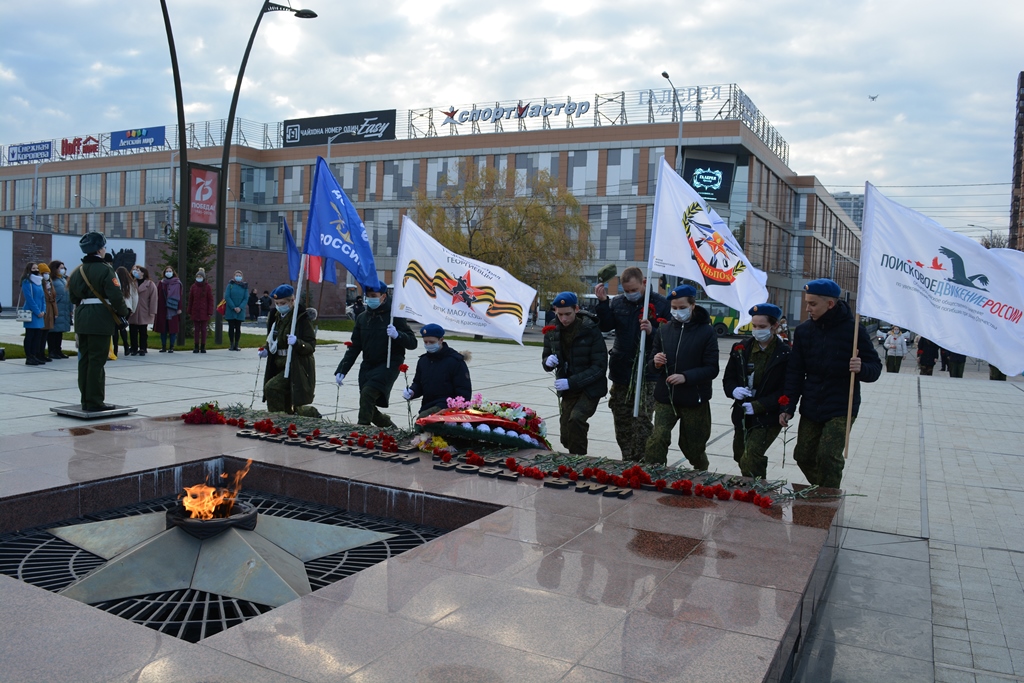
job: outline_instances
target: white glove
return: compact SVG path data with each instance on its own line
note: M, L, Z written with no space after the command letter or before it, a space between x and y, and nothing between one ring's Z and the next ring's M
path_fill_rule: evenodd
M411 388L405 388L402 393L403 398L408 401L414 397L414 393Z
M397 339L399 335L397 330L393 324L389 324L386 329L387 335L392 339Z
M732 393L732 397L736 400L742 401L744 399L751 398L753 394L750 389L740 386L735 389Z
M267 358L269 354L266 348L260 348L258 351L258 357L262 359Z
M545 361L545 366L549 368L553 368L557 366L559 362L557 355L553 354L550 354Z
M554 387L556 391L565 391L569 389L569 383L568 379L556 379L554 383Z
M742 404L745 415L754 415L754 410L752 404L748 402Z
M295 345L297 341L297 337L293 334L289 334L287 337L287 341L288 345Z
M345 375L338 372L335 376L336 382L338 386L342 386Z

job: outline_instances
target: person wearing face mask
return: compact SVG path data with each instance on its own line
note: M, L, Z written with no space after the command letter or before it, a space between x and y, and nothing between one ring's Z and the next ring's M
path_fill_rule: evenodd
M825 278L808 282L804 287L804 302L809 318L794 330L792 352L788 361L785 393L789 401L780 414L780 424L785 427L794 414L799 402L801 416L793 458L810 484L831 488L840 488L844 466L844 451L851 372L855 379L851 416L856 419L861 401L860 386L861 382L873 382L880 378L882 363L864 326L859 327L856 355L854 351L855 319L847 303L841 300L841 288L832 280Z
M135 280L124 266L119 266L115 271L126 304L133 313L138 304L138 288ZM130 355L130 340L129 329L125 328L118 328L115 332L112 340L115 353L116 353L119 337L123 347L125 356Z
M422 397L421 405L418 417L424 417L446 408L448 398L459 397L469 400L472 394L471 380L467 362L471 357L470 352L459 352L449 347L443 339L445 331L440 325L431 323L421 328L420 333L426 353L422 354L418 360L413 381L409 387L403 390L403 397L406 401Z
M672 321L662 325L655 336L652 359L648 362L648 369L659 373L655 391L654 427L646 446L645 461L652 464L665 464L675 422L680 422L679 448L694 469L705 471L710 465L705 451L711 430L711 410L712 380L720 373L717 337L706 309L695 304L697 290L689 285L678 285L668 296Z
M150 278L148 269L141 265L136 264L132 269L130 275L132 279L136 284L138 296L136 305L129 319L129 348L128 355L146 356L148 349L148 326L154 324L159 304L159 298L157 286Z
M46 363L52 360L46 351L46 343L48 336L54 325L57 314L56 292L52 282L50 269L48 264L39 262L38 267L41 276L44 295L45 305L43 336L41 342L41 356Z
M26 365L35 366L43 366L46 361L43 348L45 339L44 320L46 305L45 297L42 285L42 277L37 263L31 263L26 265L21 281L21 297L24 302L23 307L31 312L32 316L30 320L23 323L25 334L23 345L26 359Z
M80 247L85 255L80 266L71 275L68 286L71 300L75 307L75 324L78 341L78 380L81 397L81 408L86 411L110 410L113 406L105 404L105 369L112 335L118 324L118 316L127 316L129 312L118 280L113 269L104 261L106 238L99 232L87 232L80 240Z
M391 304L385 283L380 283L377 289L365 288L365 298L366 310L356 318L355 325L351 338L351 344L337 367L335 375L336 382L340 387L361 353L362 356L358 380L360 396L357 423L363 425L373 424L382 428L394 427L394 422L379 409L388 407L391 390L400 373L399 367L403 364L406 350L416 350L417 340L405 318L396 317L391 322ZM389 357L389 339L391 340Z
M240 351L241 325L245 318L245 310L248 300L248 286L244 280L242 271L236 270L232 279L226 287L224 297L226 307L224 318L228 323L229 351Z
M600 399L607 393L607 348L596 321L589 313L580 310L576 293L566 291L558 294L552 302L557 322L544 336L544 344L541 358L544 371L555 373L554 387L559 398L560 424L560 443L573 455L586 455L588 451L589 418L595 414Z
M907 353L907 346L904 334L898 327L894 325L882 343L885 350L886 368L886 373L899 373L903 359Z
M52 261L49 266L55 296L56 312L53 325L47 335L48 356L52 359L65 359L69 357L62 352L63 334L71 330L72 320L72 309L67 289L67 269L62 261Z
M190 287L187 308L187 313L193 322L194 332L194 343L193 354L206 353L205 345L207 337L209 321L213 317L214 309L214 300L212 288L206 280L206 274L204 268L199 268L194 278L194 282Z
M158 300L157 313L154 324L154 330L160 334L161 342L160 353L173 353L177 336L180 331L181 314L183 309L183 286L172 267L167 265L163 273L164 277L158 285ZM169 335L170 341L169 346L167 345Z
M654 389L658 374L653 372L645 373L642 384L639 416L633 418L634 394L632 390L635 384L641 331L645 331L645 353L648 358L653 347L654 332L659 326L658 320L668 320L670 316L668 299L656 292L651 293L647 316L643 310L645 289L648 283L639 267L629 267L622 272L621 279L623 294L610 298L604 283L599 283L594 290L598 301L596 312L600 330L604 332L615 331L615 340L608 359L608 376L611 381L608 406L613 416L616 438L623 460L637 462L643 459L645 446L651 432L654 407Z
M310 417L320 417L320 413L311 405L314 400L316 379L314 354L316 346L316 337L310 312L301 304L296 308L294 287L283 283L271 293L274 306L268 317L267 326L268 333L266 346L259 351L259 357L268 359L264 377L264 399L270 412L294 414ZM288 379L284 375L289 347L293 348ZM293 318L296 314L295 334L291 332Z
M779 335L781 308L769 303L754 305L748 312L752 317L752 337L733 346L723 377L723 386L727 395L734 400L731 418L734 426L733 454L743 476L765 478L767 474L768 458L764 455L782 429L779 423L779 399L783 394L790 347Z

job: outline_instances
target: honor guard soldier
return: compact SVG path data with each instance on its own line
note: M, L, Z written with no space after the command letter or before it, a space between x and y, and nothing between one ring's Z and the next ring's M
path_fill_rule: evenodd
M417 341L405 318L396 317L391 322L391 304L385 283L380 283L378 289L365 288L365 310L357 317L348 350L336 369L335 380L340 387L359 355L363 356L358 378L360 390L358 424L363 425L373 424L382 428L395 427L392 419L378 409L388 407L390 393L404 361L406 350L416 350ZM388 353L390 347L390 364Z
M560 442L571 454L586 455L588 448L589 419L596 411L599 401L607 392L607 347L597 324L590 314L579 309L577 294L568 291L557 294L552 305L557 320L554 329L545 334L542 360L543 370L555 373L554 387L559 397L560 419Z
M733 442L733 454L743 476L766 478L768 461L765 453L780 432L779 416L780 410L779 399L783 396L790 347L779 335L780 308L770 303L754 305L748 312L752 317L752 337L733 346L723 377L723 386L727 395L733 398L732 421L735 427Z
M108 358L112 336L129 313L120 284L112 267L104 261L106 239L100 232L87 232L80 240L80 247L85 255L82 259L82 263L70 276L68 288L71 301L75 308L74 324L78 339L78 379L82 410L92 412L114 409L111 405L105 404L105 364Z
M804 287L804 298L808 319L796 328L788 364L785 393L789 401L780 414L780 425L786 427L800 401L800 419L794 458L810 484L831 488L840 488L844 463L844 448L851 372L855 374L852 419L857 417L861 399L860 382L875 382L881 374L882 363L864 326L860 325L857 347L858 355L853 356L853 344L855 319L847 303L840 299L841 289L833 280L823 278L809 282Z
M283 283L272 291L273 306L268 316L267 323L268 334L266 347L259 351L259 356L268 358L264 380L264 399L270 412L302 415L308 417L320 417L320 413L311 405L314 399L316 381L314 356L316 345L316 337L312 322L314 314L302 304L296 304L293 286ZM288 378L284 376L289 347L292 351ZM293 335L292 330L293 316L298 316ZM238 336L234 341L237 346L240 340Z
M654 389L658 373L645 372L637 385L636 373L641 331L646 332L645 342L646 356L650 358L655 333L660 321L670 319L669 304L666 298L656 292L651 292L648 310L644 311L644 297L647 281L639 267L629 267L624 270L620 279L624 294L610 298L603 283L597 285L594 290L599 302L596 309L601 332L615 331L614 345L609 354L608 375L611 382L608 406L613 415L616 440L624 461L639 461L643 459L645 446L652 430L652 417L654 409ZM635 392L640 389L639 415L633 417Z

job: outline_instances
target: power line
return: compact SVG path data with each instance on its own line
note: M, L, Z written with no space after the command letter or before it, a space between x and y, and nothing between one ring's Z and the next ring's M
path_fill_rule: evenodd
M1004 182L1002 183L987 183L965 184L950 184L928 185L873 185L877 188L930 188L953 187L975 187L998 186L1012 186L1013 182ZM864 184L856 185L835 185L825 184L826 187L843 187L862 188Z

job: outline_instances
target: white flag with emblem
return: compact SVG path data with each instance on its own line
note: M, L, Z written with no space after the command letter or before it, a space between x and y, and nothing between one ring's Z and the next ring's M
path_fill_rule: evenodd
M873 316L917 333L950 351L985 360L1010 376L1024 372L1024 278L1015 259L997 250L988 250L974 240L945 228L933 220L885 197L872 185L866 184L861 260L857 309L863 315Z
M701 284L709 297L739 311L737 329L750 322L749 310L753 305L768 302L767 274L751 266L728 226L694 189L673 170L662 156L655 198L649 265L651 271L685 278Z
M392 310L395 316L410 318L424 324L433 323L441 325L446 331L513 339L521 344L529 309L537 291L519 281L503 269L454 253L432 238L406 215L403 219L396 267Z

